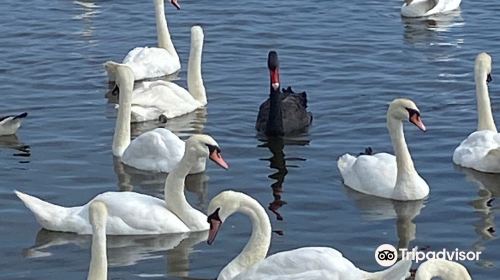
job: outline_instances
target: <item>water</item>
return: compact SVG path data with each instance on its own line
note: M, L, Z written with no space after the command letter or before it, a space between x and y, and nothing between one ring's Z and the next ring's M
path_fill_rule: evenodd
M395 245L482 251L480 262L463 262L476 279L497 279L500 254L495 221L499 211L499 178L456 168L451 161L452 150L475 128L476 120L473 77L473 60L479 51L488 51L497 61L500 47L494 27L499 25L499 8L486 1L464 1L461 12L435 19L404 21L399 16L400 1L365 1L356 4L343 1L249 1L240 2L184 1L180 12L167 5L169 26L183 65L179 81L184 86L189 46L189 29L192 24L203 24L205 35L203 72L209 100L207 109L168 124L182 137L201 131L214 135L231 167L225 172L209 162L207 173L189 178L187 199L197 207L205 210L210 198L226 188L249 193L267 207L271 203L282 218L269 211L274 230L282 232L273 236L271 253L303 246L331 246L340 250L359 267L368 270L380 270L373 257L374 248L383 243ZM0 90L3 100L0 106L1 113L30 112L16 138L0 139L0 237L0 265L4 279L81 279L86 277L89 260L89 237L41 231L31 214L13 194L14 188L62 205L80 205L102 191L131 190L161 196L165 175L137 171L112 162L111 144L116 112L104 97L108 87L102 65L107 59L120 60L132 47L156 44L152 1L34 1L7 2L0 3ZM238 253L247 241L251 225L246 218L238 214L225 223L214 245L208 246L195 235L170 236L109 239L110 279L179 279L188 277L211 279ZM428 130L425 134L406 124L406 135L417 169L431 186L431 196L423 202L397 203L360 195L345 188L336 167L336 158L346 152L356 153L371 145L375 151L392 151L385 125L385 112L389 101L398 96L413 98L419 107ZM274 143L268 146L257 139L253 128L258 106L268 95L267 51L277 49L281 62L282 84L307 91L314 122L306 145ZM493 108L498 116L500 111L495 63L490 87ZM160 124L150 123L134 127L134 135ZM14 149L28 144L31 149Z

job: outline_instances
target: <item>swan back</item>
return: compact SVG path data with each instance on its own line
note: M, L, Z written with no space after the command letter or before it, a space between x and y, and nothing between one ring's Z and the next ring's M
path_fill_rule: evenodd
M460 264L455 262L442 259L431 259L421 264L417 271L415 276L415 280L430 280L434 277L438 277L444 280L470 280L472 279L466 268Z
M87 280L103 280L107 279L107 266L106 243L106 224L108 212L105 203L99 200L95 200L90 204L89 211L89 219L92 226L93 236L92 241L91 254L91 258L88 276Z

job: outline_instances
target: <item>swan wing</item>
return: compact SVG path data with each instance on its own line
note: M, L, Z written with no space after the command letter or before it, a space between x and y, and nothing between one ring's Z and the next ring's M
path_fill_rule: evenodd
M132 141L123 154L121 159L123 163L138 169L159 172L171 172L180 161L184 153L185 143L174 134L165 128L158 128L142 134Z
M155 197L134 192L106 192L97 196L91 201L81 208L78 214L81 217L88 216L88 207L93 200L99 200L104 202L108 209L108 215L106 229L107 235L126 235L153 234L172 233L189 232L188 227L174 214L167 209L164 200Z
M283 125L286 134L291 133L297 131L301 131L306 130L312 121L312 117L311 113L307 111L307 96L305 92L299 93L295 93L291 92L292 93L286 95L286 96L282 101Z
M305 92L295 93L289 88L283 90L282 97L282 114L284 133L286 134L290 134L294 132L306 131L312 121L312 114L307 111L307 95ZM262 132L266 130L269 115L270 105L270 100L269 98L260 105L255 127L257 131Z
M154 47L137 47L130 51L124 59L122 63L126 64L132 68L136 80L141 80L143 79L160 77L172 74L180 70L180 62L178 57L170 54L166 49Z
M142 86L134 90L132 97L132 109L133 119L145 121L150 120L156 120L161 114L168 118L174 118L192 112L203 105L196 101L188 91L174 83L163 81L154 81L152 82L143 82ZM142 107L138 109L133 107Z
M477 131L471 134L464 140L461 143L455 150L453 156L453 162L458 165L484 172L500 173L500 134L492 131L484 130L482 131Z
M98 200L102 201L107 205L108 211L108 215L106 229L107 234L112 235L128 235L169 233L188 232L189 230L185 224L175 215L166 209L165 201L157 198L133 192L108 192L100 194L83 206L71 207L64 207L47 202L35 197L16 191L16 195L23 201L27 208L31 210L42 227L54 231L72 232L80 234L92 234L92 227L89 221L89 207L93 200Z
M455 10L460 6L461 0L406 0L401 8L401 14L406 17L423 17L432 15L440 13L444 13L449 12Z
M339 158L337 164L345 185L359 192L386 198L391 198L393 193L396 181L397 174L396 157L387 153L378 153L374 155L362 155L355 157L349 154L345 154Z
M269 279L273 280L284 279L298 279L321 280L325 279L338 280L358 280L363 279L364 272L357 268L337 250L331 248L321 247L307 247L278 253L268 257L250 268L237 275L233 280L252 280Z
M255 129L260 132L264 132L266 128L267 121L268 121L270 105L270 100L269 98L266 100L260 105L258 115L256 120Z

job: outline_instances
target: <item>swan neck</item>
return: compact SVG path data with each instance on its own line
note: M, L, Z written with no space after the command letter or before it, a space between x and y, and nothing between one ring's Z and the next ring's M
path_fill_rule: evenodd
M204 106L207 104L206 93L202 77L201 66L202 60L203 38L202 34L197 36L193 34L191 40L191 45L188 66L187 74L187 78L188 90L195 100L196 100Z
M418 269L415 276L415 280L430 280L437 277L443 280L471 280L470 274L467 271L463 266L457 263L449 261L437 259L432 259L434 260L429 260L422 264Z
M167 20L165 15L164 0L154 0L157 35L158 45L159 47L168 50L169 54L178 58L178 56L174 46L168 29Z
M416 173L412 159L406 143L403 128L403 124L401 120L398 120L388 115L387 120L387 125L390 135L391 141L393 146L396 159L397 167L397 172L396 187L398 186L398 182L403 179L412 174Z
M239 212L246 215L250 218L252 226L252 232L249 240L240 254L229 263L221 272L218 279L219 280L233 279L235 276L249 268L265 258L268 252L271 240L271 224L269 218L261 205L256 200L247 198L241 201L240 206L235 212Z
M105 227L101 226L98 226L93 228L93 233L91 249L91 258L88 276L87 280L107 280L107 267L106 242L106 236Z
M126 149L130 143L131 131L130 133L131 110L131 102L134 83L134 79L133 75L129 69L120 69L120 68L116 71L120 72L118 76L117 83L120 92L119 101L119 105L115 127L112 147L113 155L119 157L121 157Z
M185 191L185 180L191 169L198 161L198 158L194 155L186 147L186 150L183 157L174 170L168 174L165 184L164 190L165 200L168 209L177 216L191 229L203 229L207 227L206 218L201 225L199 219L193 219L193 216L198 216L200 212L192 207L188 202L185 196L184 189Z
M492 131L497 132L492 113L490 100L488 88L486 80L487 78L487 73L483 70L484 71L479 70L475 75L476 89L477 108L478 114L478 124L477 131L488 130Z
M279 90L274 90L271 85L270 96L269 98L270 102L268 120L266 128L266 134L269 136L281 136L284 134L283 125L281 99L281 94Z

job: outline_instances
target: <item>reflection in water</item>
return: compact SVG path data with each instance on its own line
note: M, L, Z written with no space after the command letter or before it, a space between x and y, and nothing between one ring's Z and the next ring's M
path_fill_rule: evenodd
M454 27L463 26L464 23L460 9L446 14L435 15L423 18L409 18L401 17L404 25L404 36L405 42L412 44L412 45L422 43L426 45L431 44L437 44L458 45L463 43L463 39L457 39L453 37L454 41L443 42L439 43L439 39L443 39L442 37L438 38L438 33L449 31L449 29ZM453 38L449 37L450 41Z
M5 136L0 136L0 148L11 149L17 150L16 151L13 155L16 156L23 157L27 157L31 156L30 146L22 143L18 138L16 135L9 135ZM22 160L24 161L19 161L22 163L27 162L27 160Z
M151 121L136 123L132 123L131 128L131 134L132 138L134 138L145 132L152 130L159 127L163 127L168 129L174 133L182 139L186 139L193 134L198 134L203 133L204 127L208 116L206 107L200 108L195 111L185 115L171 119L168 119L166 123L158 121Z
M424 200L410 201L398 201L376 197L360 193L346 187L345 189L349 198L353 200L364 218L368 220L382 220L396 218L396 226L398 238L398 248L405 248L409 249L410 242L415 239L416 233L416 226L413 222L414 218L419 215L421 210L424 206Z
M118 187L120 191L130 191L139 189L139 192L163 198L164 196L164 189L167 173L154 173L140 170L124 165L118 158L114 157L113 159L114 169L118 179ZM204 207L208 202L208 184L209 176L205 174L205 172L195 174L191 174L186 177L185 184L185 189L187 192L195 194L197 197L197 201L192 203L196 207Z
M107 253L109 265L112 267L131 266L143 260L157 257L159 252L166 251L167 261L167 272L178 272L187 273L189 266L189 254L195 244L206 240L208 236L208 232L198 232L194 233L185 233L179 234L157 235L123 236L107 236ZM41 229L36 236L35 244L31 247L23 250L23 255L28 258L38 258L51 256L50 249L55 246L61 246L70 244L74 244L89 251L91 240L91 235L79 235L71 233L55 232Z
M270 138L267 138L267 142L265 142L258 147L268 147L272 154L272 158L262 160L270 160L270 168L278 170L267 177L276 180L276 182L272 183L271 186L273 193L273 201L269 205L268 209L273 212L276 216L277 220L283 220L283 216L279 213L278 209L288 203L282 200L281 198L283 191L283 185L285 177L288 172L286 162L286 160L296 160L305 161L305 159L299 158L291 158L285 159L285 155L283 151L285 144L290 145L305 145L310 142L307 140L285 140L280 137L274 137Z
M75 19L80 19L84 22L84 27L82 32L81 34L84 39L89 40L92 38L94 29L93 24L93 18L100 12L96 10L100 7L94 3L96 1L90 0L81 0L77 1L72 2L82 8L82 13L77 15L72 18Z
M465 174L466 180L475 184L478 188L478 197L472 201L472 205L475 209L479 216L479 220L475 225L475 230L478 237L477 241L472 246L475 251L484 251L486 248L489 241L496 239L495 211L499 208L494 208L495 201L500 195L500 174L486 173L479 172L472 169L465 168L455 165L454 168ZM480 265L487 267L492 267L495 263L489 260L485 260L482 254L480 261L479 260Z

